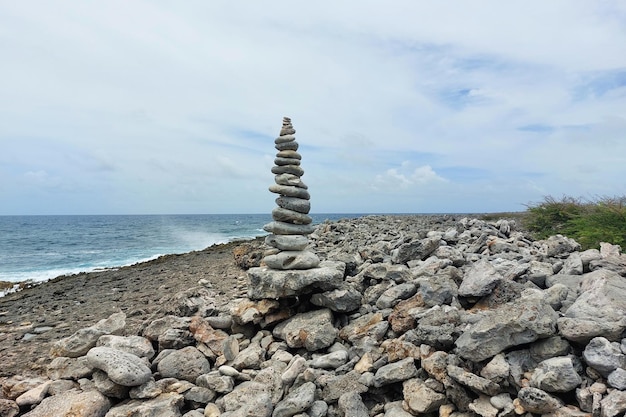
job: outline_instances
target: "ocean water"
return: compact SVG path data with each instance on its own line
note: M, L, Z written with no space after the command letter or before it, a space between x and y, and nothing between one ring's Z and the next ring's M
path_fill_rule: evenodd
M33 216L0 216L0 281L20 282L28 280L43 281L62 275L72 274L128 265L157 258L162 255L182 253L203 249L211 245L266 235L261 226L272 220L269 214L243 214L239 215L93 215ZM328 220L360 216L347 214L311 214L315 224Z

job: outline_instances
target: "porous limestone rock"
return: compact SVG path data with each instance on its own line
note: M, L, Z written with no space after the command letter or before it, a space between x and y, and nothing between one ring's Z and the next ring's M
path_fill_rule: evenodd
M543 299L540 294L533 291L523 293L521 298L489 311L480 319L469 327L455 342L459 355L464 358L476 361L481 361L489 358L510 347L532 342L538 339L555 335L558 315Z
M45 398L38 406L28 413L24 414L24 417L41 417L62 416L85 417L103 417L109 410L111 403L108 398L96 390L85 391L71 390L54 396Z
M120 385L127 386L138 386L148 381L152 376L152 372L138 356L118 350L106 347L94 347L86 355L88 361L90 365L105 372L112 381Z

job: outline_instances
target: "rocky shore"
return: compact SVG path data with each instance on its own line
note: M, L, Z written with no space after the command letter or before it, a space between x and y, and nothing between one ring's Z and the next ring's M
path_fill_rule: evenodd
M626 258L617 246L604 244L600 250L581 251L576 241L560 236L534 242L510 221L489 222L456 216L369 216L318 225L309 236L309 248L325 264L341 270L341 278L302 286L298 296L275 297L277 288L254 287L243 268L257 268L267 248L259 241L219 247L87 276L67 277L0 299L0 369L3 375L0 405L1 416L274 416L350 416L407 417L416 415L463 416L618 416L626 412Z

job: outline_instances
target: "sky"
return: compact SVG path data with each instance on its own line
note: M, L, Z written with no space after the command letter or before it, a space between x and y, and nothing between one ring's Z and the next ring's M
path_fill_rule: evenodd
M0 0L0 215L77 214L153 214L268 213L275 207L271 169L283 116L292 117L314 213L466 213L520 211L548 196L594 197L626 195L626 2L619 0L439 1L265 1L261 2L104 0L86 2Z

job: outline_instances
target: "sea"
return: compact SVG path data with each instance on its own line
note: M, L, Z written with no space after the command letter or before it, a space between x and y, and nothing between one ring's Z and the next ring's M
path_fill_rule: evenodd
M177 254L204 249L212 245L253 238L268 234L261 227L272 220L270 214L212 214L208 215L53 215L31 216L0 216L0 281L18 282L29 281L43 281L59 276L125 266L154 259L165 254ZM362 214L311 214L314 224L346 218L358 217Z

